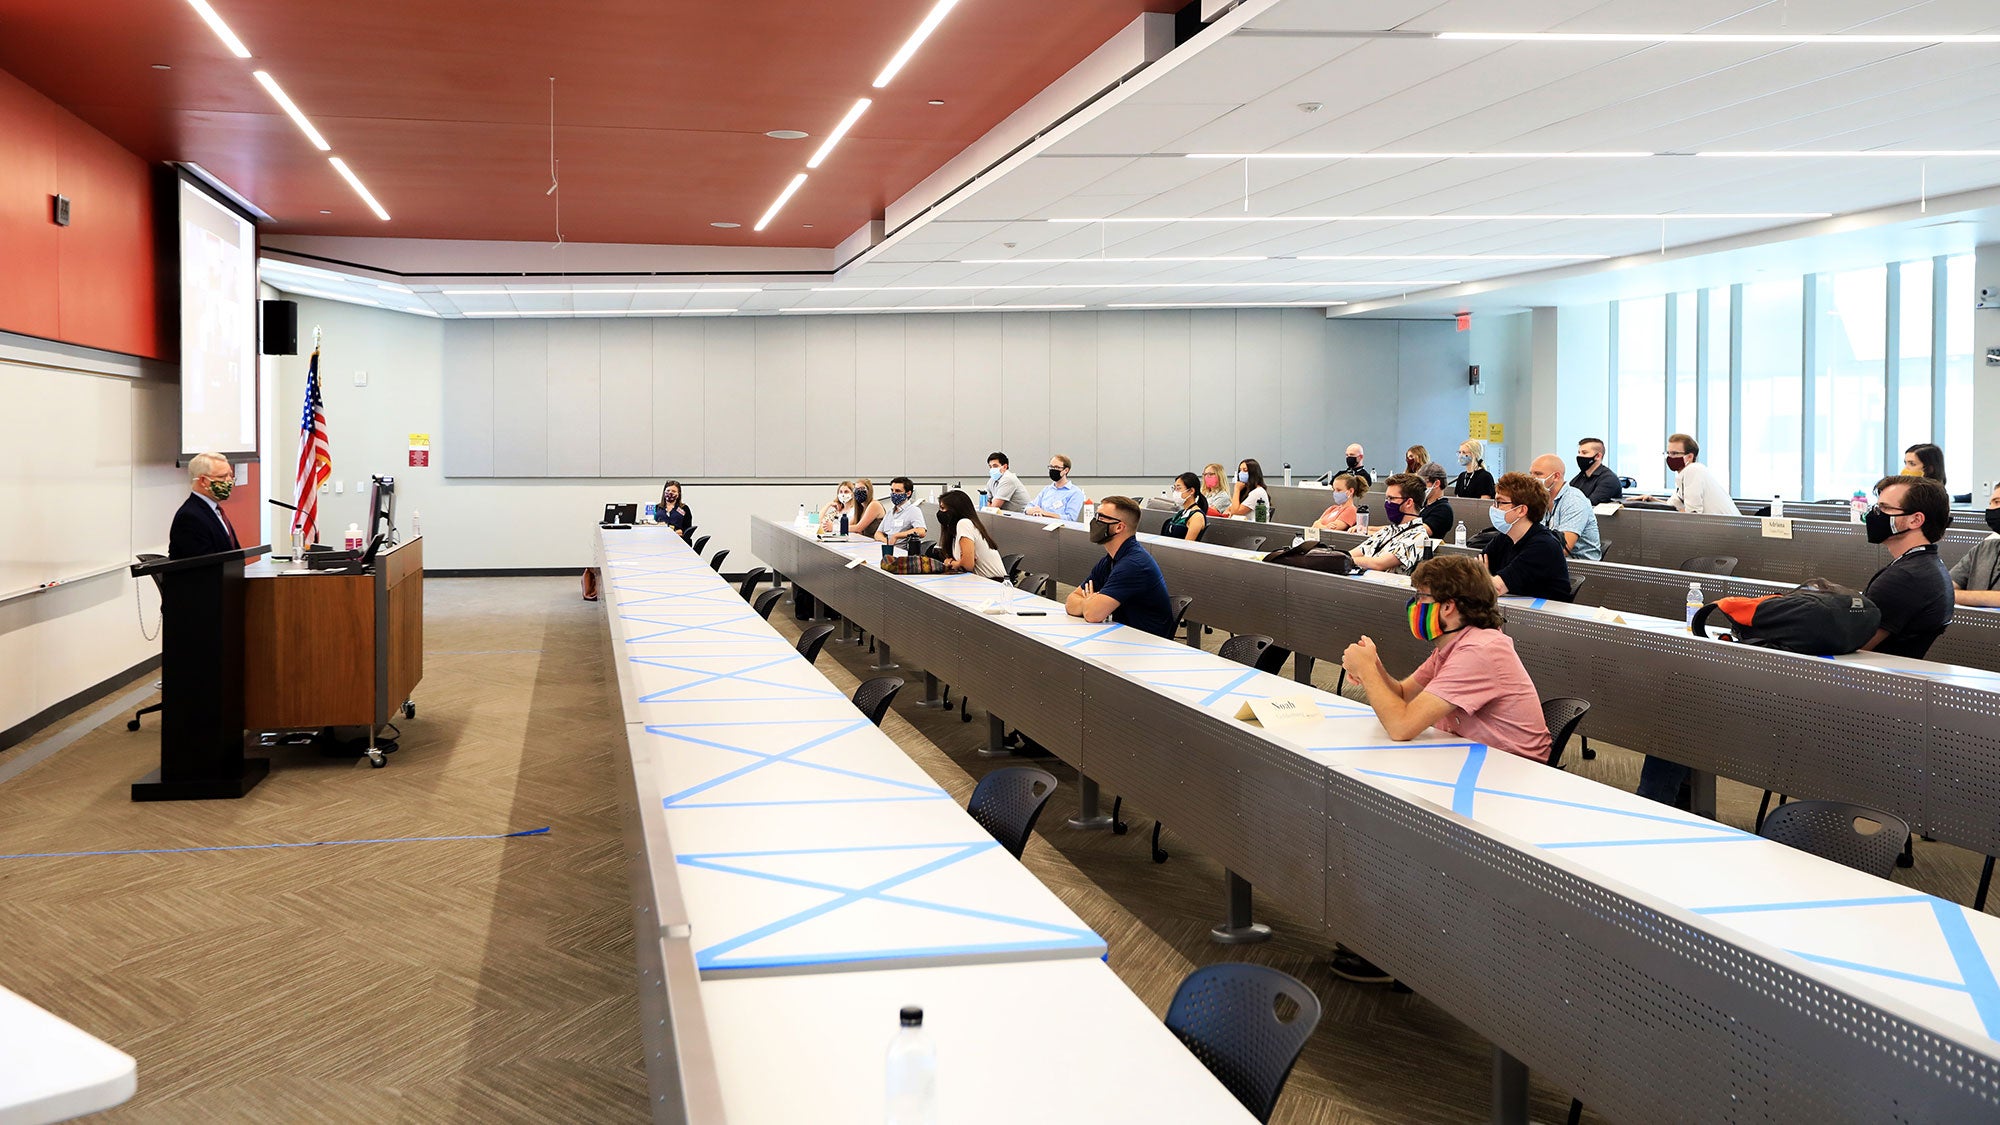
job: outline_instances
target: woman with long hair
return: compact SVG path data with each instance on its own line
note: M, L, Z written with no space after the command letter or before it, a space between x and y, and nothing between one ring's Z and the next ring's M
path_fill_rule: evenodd
M1204 467L1200 484L1200 489L1207 508L1207 514L1220 516L1227 513L1232 489L1230 483L1224 476L1224 466L1219 463L1209 463Z
M1413 475L1418 474L1422 467L1431 461L1425 445L1417 444L1409 447L1406 451L1406 471Z
M663 485L660 502L655 510L656 523L664 524L684 536L693 524L691 510L684 502L682 484L676 480L667 480Z
M1947 485L1943 452L1939 446L1929 443L1917 443L1904 450L1901 473L1907 476L1919 476L1937 481L1941 486Z
M1170 490L1177 504L1177 510L1164 524L1161 534L1168 537L1199 541L1205 529L1206 519L1204 494L1201 489L1201 480L1192 472L1183 472L1172 481Z
M1261 499L1266 504L1266 520L1275 518L1275 506L1271 504L1260 463L1252 457L1240 462L1231 498L1226 514L1235 517L1254 516L1256 502Z
M947 571L969 573L995 580L1003 580L1006 575L1005 565L994 541L984 526L970 497L962 490L954 489L941 494L937 502L938 522L943 532L944 561Z
M837 530L840 517L844 514L849 518L850 528L858 518L859 513L854 502L855 487L852 481L844 480L837 485L834 499L821 508L820 533L829 534Z
M851 521L851 532L856 535L872 537L885 517L885 510L876 496L876 490L871 479L863 477L854 481L854 505L860 514Z
M1458 447L1458 458L1461 469L1456 481L1454 495L1460 498L1478 498L1491 499L1495 494L1495 479L1483 462L1484 443L1476 439L1468 439Z

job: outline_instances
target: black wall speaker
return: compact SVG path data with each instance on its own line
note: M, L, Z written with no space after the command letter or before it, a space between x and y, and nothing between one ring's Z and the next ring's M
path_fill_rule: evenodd
M296 355L298 351L298 302L290 300L262 300L262 355Z

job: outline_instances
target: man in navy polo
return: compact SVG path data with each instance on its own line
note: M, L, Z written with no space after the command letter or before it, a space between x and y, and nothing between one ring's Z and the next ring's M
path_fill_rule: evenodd
M1135 540L1141 506L1126 496L1109 496L1099 504L1089 530L1092 541L1103 545L1107 556L1096 564L1086 583L1070 594L1065 605L1068 613L1094 623L1108 620L1167 638L1174 633L1173 613L1167 586L1154 558Z

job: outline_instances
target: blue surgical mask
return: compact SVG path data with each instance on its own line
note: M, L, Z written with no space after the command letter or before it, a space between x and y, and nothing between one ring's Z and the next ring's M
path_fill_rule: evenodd
M1472 463L1472 458L1470 454L1460 453L1458 460L1462 467L1469 467Z
M1489 516L1492 526L1502 534L1509 534L1512 523L1504 518L1504 508L1496 505L1489 508Z
M909 494L893 491L889 494L892 505L899 507L909 499Z
M989 478L991 482L998 483L1003 474L1003 469L999 468L989 468Z
M1336 489L1332 493L1332 499L1336 505L1343 505L1349 502L1351 495L1348 491Z
M1236 475L1236 479L1238 483L1248 483L1250 479L1250 474L1246 471L1239 471Z

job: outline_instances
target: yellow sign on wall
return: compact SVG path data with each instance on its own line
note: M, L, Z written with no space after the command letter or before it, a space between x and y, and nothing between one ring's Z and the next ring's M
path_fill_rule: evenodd
M1486 440L1492 443L1504 443L1505 439L1504 432L1504 425L1500 423L1490 423L1487 428L1488 436Z
M1488 412L1469 412L1468 439L1484 441L1488 439Z

